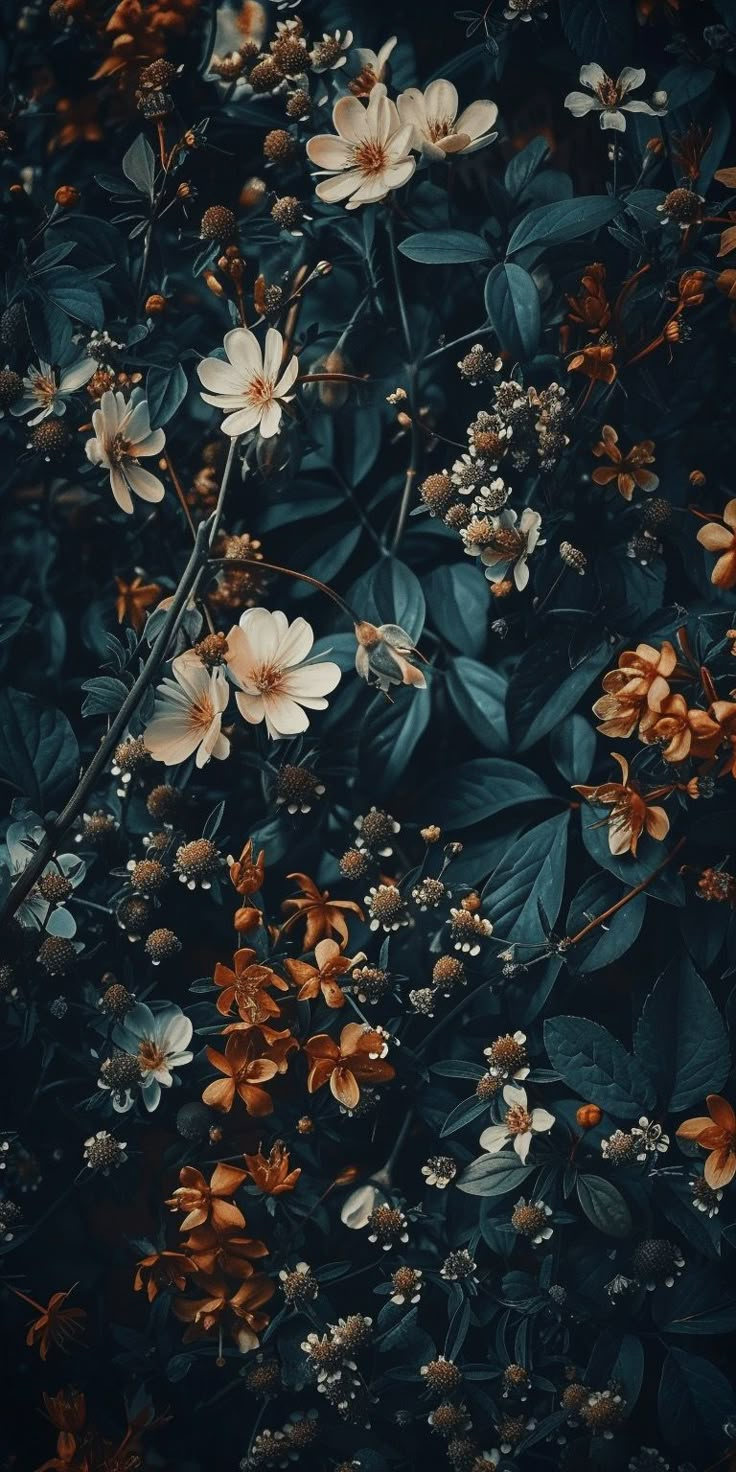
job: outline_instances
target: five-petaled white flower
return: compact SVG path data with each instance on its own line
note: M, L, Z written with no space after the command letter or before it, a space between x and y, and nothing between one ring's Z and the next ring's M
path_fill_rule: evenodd
M493 521L494 530L492 542L482 550L481 561L486 567L485 577L490 581L497 582L507 579L513 567L513 578L517 589L521 591L527 586L529 579L528 558L539 544L542 521L539 513L527 507L523 511L519 520L515 511L506 509Z
M507 1109L504 1121L487 1127L482 1133L479 1141L481 1148L493 1154L498 1153L509 1140L513 1140L513 1147L522 1162L526 1162L533 1134L548 1132L554 1124L554 1116L545 1109L537 1107L529 1110L525 1088L509 1084L504 1087L503 1096Z
M265 721L268 733L274 740L308 730L309 722L305 710L321 710L327 707L326 695L335 689L341 677L339 666L329 661L306 663L314 638L311 626L300 616L291 625L283 612L257 608L247 610L228 634L227 664L231 676L239 688L236 693L236 703L243 718L252 725Z
M171 1087L174 1081L173 1070L191 1062L194 1056L189 1047L193 1032L192 1022L176 1004L168 1004L154 1014L146 1004L138 1003L127 1015L124 1023L115 1028L112 1039L115 1045L129 1055L137 1056L142 1072L141 1089L146 1109L153 1113L160 1101L162 1087ZM131 1107L134 1098L130 1095L112 1103L119 1113Z
M196 753L196 766L201 768L213 757L219 760L228 758L231 742L221 733L222 715L229 701L228 681L219 667L209 672L192 650L175 657L171 667L173 678L165 678L157 689L153 715L144 732L144 744L153 757L169 766L180 764Z
M402 123L412 127L412 146L428 160L442 162L450 155L472 153L494 141L498 134L490 131L498 116L498 108L491 100L483 99L474 102L458 116L459 98L455 87L449 80L437 79L429 84L425 91L412 87L403 92L397 99L397 108Z
M282 416L282 404L290 402L293 395L288 394L298 375L298 360L292 356L284 366L283 359L284 343L282 335L274 328L267 329L263 351L254 334L248 328L236 328L226 333L223 344L227 361L210 356L198 365L197 372L206 392L201 393L203 400L227 414L220 425L223 432L233 438L257 428L262 438L270 438L278 432Z
M23 380L23 394L11 407L10 411L13 416L20 417L31 415L28 426L35 426L50 415L61 416L66 413L66 400L88 382L97 368L97 361L86 355L76 358L65 367L61 367L57 370L45 361L40 362L38 368L31 367Z
M390 192L404 185L415 171L416 161L410 154L412 127L401 123L396 104L387 97L385 84L377 83L370 92L367 108L354 96L341 96L333 107L333 122L337 135L321 134L307 142L307 153L311 162L331 176L320 181L316 187L317 196L326 203L345 201L348 209L382 200Z
M587 92L573 91L566 96L565 105L575 117L581 117L592 111L600 112L600 127L605 130L625 131L626 125L625 112L646 114L652 116L663 116L667 110L667 99L665 93L655 93L651 103L641 100L628 100L631 92L641 87L646 77L645 69L627 67L622 70L616 80L609 77L597 63L588 63L581 68L579 78L581 85L587 88Z
M109 390L102 395L99 407L92 416L94 436L86 442L85 449L88 460L108 470L113 495L120 508L130 515L133 511L132 492L146 502L159 502L165 495L163 483L157 477L140 465L140 458L158 455L163 450L166 438L163 429L151 430L148 403L141 389L134 389L128 401L122 392Z

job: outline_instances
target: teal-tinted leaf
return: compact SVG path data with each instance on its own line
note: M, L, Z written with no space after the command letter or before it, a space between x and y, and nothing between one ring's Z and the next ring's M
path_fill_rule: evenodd
M146 382L146 394L148 402L151 427L160 427L168 422L186 397L188 386L187 378L182 365L178 363L166 368L153 366L149 369Z
M672 1289L665 1294L656 1295L653 1306L656 1321L661 1332L684 1335L704 1335L729 1334L736 1331L736 1298L721 1274L714 1268L699 1268L693 1265L675 1283Z
M659 85L667 93L669 114L693 102L713 86L716 74L711 68L699 66L686 62L674 67L663 76Z
M111 676L99 676L83 683L82 687L87 693L81 713L85 718L94 716L116 714L119 710L128 693L128 689L121 679Z
M593 233L610 222L619 211L620 202L612 196L592 195L561 201L555 204L539 206L525 215L512 234L507 250L507 255L512 256L532 246L544 248L563 243Z
M494 670L472 659L457 656L448 663L446 688L457 713L479 743L488 751L501 754L508 750L509 739L505 713L505 701L507 681Z
M486 310L496 332L501 348L510 354L515 361L527 361L533 357L538 347L541 328L541 310L538 290L531 276L520 266L511 261L494 266L486 279L485 292Z
M369 706L360 734L359 762L366 781L373 786L378 795L383 796L403 774L428 724L431 706L429 690L401 689L397 691L393 703L388 703L383 696L377 696Z
M149 199L153 199L155 172L155 157L150 144L144 135L140 134L129 147L122 160L122 169L125 176L139 193L146 195Z
M710 1360L673 1348L668 1351L663 1365L658 1394L658 1411L661 1430L668 1444L677 1449L678 1454L693 1451L704 1466L708 1459L703 1457L704 1446L721 1449L723 1445L723 1424L733 1416L736 1406L734 1390L724 1375Z
M727 1033L719 1011L706 985L687 956L679 955L662 974L645 1003L634 1038L635 1052L657 1081L660 1104L669 1111L680 1111L695 1103L702 1104L707 1093L720 1091L728 1076L731 1060Z
M602 1233L617 1238L627 1237L632 1229L632 1217L626 1202L618 1188L605 1178L594 1175L579 1174L576 1185L578 1198L581 1207L590 1222Z
M484 1154L469 1164L457 1182L458 1189L469 1195L485 1197L505 1195L512 1191L519 1191L523 1183L532 1173L535 1167L523 1164L513 1151L506 1151L496 1155Z
M511 736L518 750L527 750L561 723L611 661L610 643L601 640L575 668L571 668L567 641L561 636L552 636L532 646L522 658L510 681L507 708Z
M505 941L543 945L549 928L555 926L561 903L565 880L565 866L569 813L565 812L547 820L525 834L512 845L488 881L483 892L484 909L499 936Z
M98 329L102 327L104 319L103 305L99 290L96 284L73 266L58 266L43 275L43 292L49 300L71 318Z
M566 38L580 59L586 62L593 58L615 75L618 70L631 59L634 40L633 12L629 6L620 4L620 0L560 0L560 14Z
M445 780L436 780L434 786L436 820L449 828L462 828L470 826L518 804L538 801L551 796L542 779L528 768L514 762L493 758L481 758L465 763L446 775Z
M640 1339L634 1335L606 1329L600 1334L588 1363L585 1378L587 1384L615 1384L621 1387L621 1392L628 1408L632 1409L638 1399L642 1387L645 1365L644 1350Z
M444 564L431 572L424 580L430 619L433 626L454 648L467 655L476 656L482 652L486 639L489 602L487 586L475 567L466 563Z
M440 231L427 231L411 235L399 244L399 251L410 260L419 263L436 265L445 264L463 264L490 259L490 250L488 244L482 237L465 231L448 229Z
M381 559L359 578L350 591L348 601L364 619L377 624L394 623L405 629L415 643L422 633L425 617L425 600L420 581L412 570L397 558L387 557Z
M553 729L550 736L550 748L551 754L561 774L570 784L587 782L595 758L596 742L596 733L586 718L579 713L575 713Z
M630 901L567 953L567 965L582 974L588 974L610 964L624 954L633 944L641 930L648 901L643 893ZM625 886L605 872L599 872L587 879L572 900L565 927L567 936L578 934L590 921L603 914L619 901L626 892Z
M518 197L550 156L549 143L542 137L534 137L528 145L513 156L506 167L504 179L504 186L512 196Z
M0 596L0 644L13 638L18 631L23 627L31 611L32 605L27 599L13 595Z
M26 797L32 808L42 816L63 804L75 783L79 772L79 752L77 742L69 722L61 712L41 705L35 698L19 691L8 688L0 691L0 777L13 789Z
M661 203L665 196L663 190L647 189L633 191L626 197L625 204L626 211L632 215L641 229L645 231L649 230L662 229L663 216L656 207Z
M441 1137L444 1138L456 1132L488 1110L488 1103L480 1100L473 1095L458 1104L446 1118L441 1130Z
M594 1100L604 1110L621 1119L633 1119L650 1110L656 1101L651 1079L640 1064L606 1028L589 1019L572 1016L550 1018L544 1024L544 1041L550 1063L565 1083L585 1100Z
M586 803L580 813L582 837L587 851L597 864L618 878L628 891L647 879L646 893L652 897L675 906L682 906L685 902L685 886L674 865L651 877L667 857L666 843L657 842L645 835L640 840L636 857L630 854L615 856L610 853L608 825L605 821L611 810Z
M361 526L342 521L332 524L330 538L326 541L323 530L305 539L300 548L299 570L308 570L311 577L329 583L348 561L361 538ZM315 589L303 582L295 582L292 589L292 598L300 601L312 595Z

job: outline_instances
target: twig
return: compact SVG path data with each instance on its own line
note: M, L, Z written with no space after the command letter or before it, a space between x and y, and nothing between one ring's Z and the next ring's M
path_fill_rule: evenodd
M600 915L596 917L572 937L567 937L563 943L566 950L577 944L646 889L660 873L666 869L685 844L686 840L683 836L662 862L645 879L625 894L622 898Z

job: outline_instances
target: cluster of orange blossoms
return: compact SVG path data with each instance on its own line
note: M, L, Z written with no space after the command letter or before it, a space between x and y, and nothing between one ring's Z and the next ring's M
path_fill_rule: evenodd
M302 1050L308 1063L307 1087L310 1094L327 1084L343 1108L354 1109L360 1100L360 1084L386 1082L394 1077L394 1068L385 1059L387 1046L384 1034L356 1021L342 1027L338 1040L322 1032L300 1044L283 1013L289 1003L322 997L330 1008L339 1009L346 1003L340 981L363 956L348 957L343 950L350 938L345 913L363 914L356 902L335 900L303 874L289 876L300 880L301 894L283 903L288 918L280 929L265 927L263 912L256 903L265 878L264 853L256 855L250 841L230 867L231 882L246 903L235 913L236 930L261 930L276 938L289 932L297 921L305 922L304 948L314 959L283 958L284 978L247 946L236 950L231 965L218 962L213 975L217 1010L224 1019L225 1051L207 1047L206 1056L218 1075L203 1091L203 1102L215 1111L230 1112L238 1099L255 1118L272 1113L274 1103L265 1085L287 1072L292 1055ZM178 1249L153 1253L139 1262L134 1286L153 1300L162 1289L173 1287L183 1296L187 1287L195 1291L174 1301L174 1312L186 1325L186 1341L209 1335L230 1336L243 1352L255 1346L270 1317L262 1310L274 1293L274 1282L253 1266L269 1252L265 1243L246 1234L247 1221L233 1197L247 1181L265 1195L277 1196L295 1189L302 1172L291 1168L288 1152L280 1141L266 1154L243 1155L243 1165L218 1162L209 1180L194 1166L184 1166L168 1206L184 1215L180 1230L185 1234Z
M568 372L580 372L590 380L589 391L596 381L609 385L615 381L621 369L635 364L666 343L671 347L680 339L680 319L686 311L703 304L707 280L704 271L691 269L681 274L674 294L672 310L662 328L651 341L629 353L622 317L624 307L650 268L647 264L623 283L613 304L609 300L606 289L606 269L601 263L595 263L585 268L578 297L568 295L569 322L584 328L595 341L584 344L571 354L568 364ZM566 323L562 330L562 345L564 350L571 329Z
M619 739L637 734L642 744L659 746L664 761L675 765L689 758L704 762L703 771L736 775L736 691L730 700L717 699L707 670L700 670L700 681L708 702L707 709L691 706L683 694L670 689L674 680L693 682L694 671L683 667L672 644L665 640L660 649L644 643L619 655L618 666L603 678L604 693L595 703L592 710L602 723L597 728L602 734ZM642 832L660 841L669 833L669 820L664 809L655 802L679 789L694 798L699 795L698 777L684 783L673 782L645 792L629 777L629 763L620 753L611 753L621 768L622 780L593 786L579 785L575 788L587 801L612 808L608 818L610 850L613 854L636 853Z

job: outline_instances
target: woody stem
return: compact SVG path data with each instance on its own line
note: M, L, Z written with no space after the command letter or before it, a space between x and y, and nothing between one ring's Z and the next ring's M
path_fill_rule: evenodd
M683 836L662 862L640 883L629 891L618 901L604 912L596 917L572 937L566 938L566 949L576 945L602 924L609 919L638 895L647 889L656 877L668 867L685 844L686 840Z
M359 617L342 598L329 586L307 574L259 559L235 558L208 558L208 566L229 569L262 569L288 576L307 583L326 595L354 622L360 622Z

